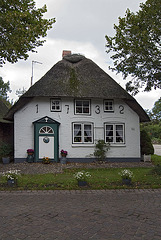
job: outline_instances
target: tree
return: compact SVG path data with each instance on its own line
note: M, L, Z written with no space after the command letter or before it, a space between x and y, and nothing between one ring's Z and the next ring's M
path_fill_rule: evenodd
M140 10L135 14L128 9L124 18L119 17L119 25L113 25L116 32L114 37L105 36L107 43L106 45L107 49L107 53L112 52L114 53L111 56L114 62L114 66L110 68L118 73L122 72L123 77L125 80L128 76L132 76L132 80L127 82L126 89L134 94L138 93L141 87L145 91L149 91L153 88L161 88L161 20L160 16L161 8L160 0L147 0L144 4L140 4Z
M151 117L152 120L156 122L157 122L161 121L161 98L159 98L154 104L154 106L151 111L150 113Z
M10 106L14 103L11 101L11 103L8 99L8 92L11 92L10 88L10 84L9 81L6 83L5 84L2 78L3 77L0 77L0 100L2 100L7 107L12 107Z
M7 93L10 92L10 85L9 81L6 83L5 84L2 78L3 77L0 77L0 97L6 100L7 100L8 96Z
M42 45L46 41L41 39L47 35L47 30L51 28L53 23L55 22L55 18L50 19L48 20L43 18L43 14L47 12L47 8L45 4L42 8L36 9L34 0L1 0L0 7L0 61L0 65L5 64L7 60L12 63L16 62L20 59L27 59L29 55L28 56L28 51L35 52L35 48Z

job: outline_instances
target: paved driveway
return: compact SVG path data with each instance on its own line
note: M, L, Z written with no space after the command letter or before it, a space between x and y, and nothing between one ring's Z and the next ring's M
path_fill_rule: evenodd
M132 239L141 240L161 240L161 189L157 190L105 190L96 191L92 190L82 191L60 191L6 192L0 192L0 204L1 208L0 213L0 239L3 240L33 239L54 240L52 239L63 240L69 239L72 240L85 240L89 239L98 240L134 240Z

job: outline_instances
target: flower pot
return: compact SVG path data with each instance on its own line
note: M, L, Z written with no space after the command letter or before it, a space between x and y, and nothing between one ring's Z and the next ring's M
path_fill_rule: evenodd
M13 187L16 183L17 182L13 179L9 179L8 178L7 183L9 187Z
M60 160L61 165L62 164L66 164L67 162L67 161L66 157L62 157Z
M32 153L28 153L27 160L28 163L30 163L34 162L34 154Z
M85 181L80 181L79 179L78 184L79 187L87 186L87 182Z
M131 179L122 179L123 186L124 185L130 185L131 183Z
M2 157L2 160L3 164L9 164L10 162L10 157Z

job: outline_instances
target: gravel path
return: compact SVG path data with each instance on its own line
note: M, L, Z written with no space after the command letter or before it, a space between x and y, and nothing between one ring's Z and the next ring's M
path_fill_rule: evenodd
M116 168L123 167L121 168L140 167L151 167L153 166L152 163L147 162L131 163L107 163L100 164L94 163L87 164L83 163L71 163L67 164L53 163L49 164L35 163L30 163L24 162L26 163L19 163L13 164L15 163L5 164L0 164L0 172L2 172L10 170L10 169L15 170L15 169L20 170L22 174L36 174L55 173L60 173L64 170L62 169L79 168Z

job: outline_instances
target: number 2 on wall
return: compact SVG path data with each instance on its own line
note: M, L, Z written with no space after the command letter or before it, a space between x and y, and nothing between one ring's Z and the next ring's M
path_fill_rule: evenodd
M122 105L119 106L120 112L120 114L124 114L124 106Z

